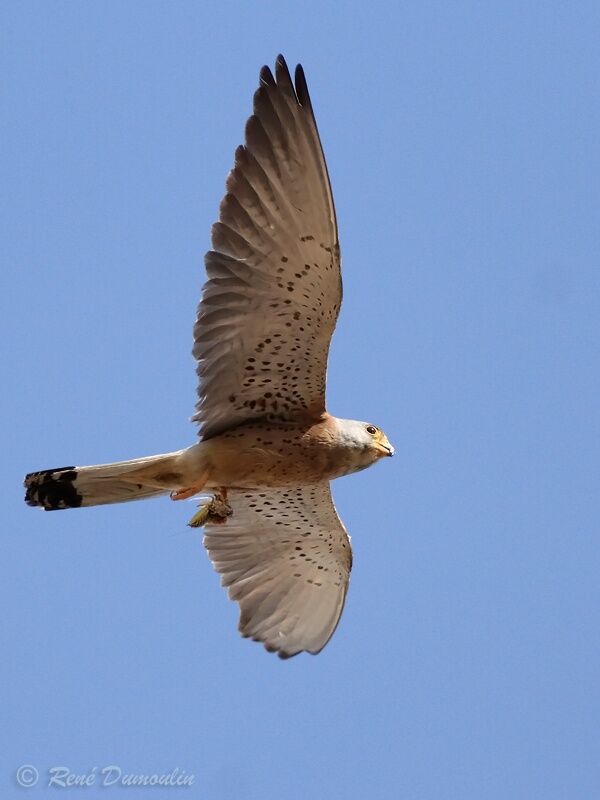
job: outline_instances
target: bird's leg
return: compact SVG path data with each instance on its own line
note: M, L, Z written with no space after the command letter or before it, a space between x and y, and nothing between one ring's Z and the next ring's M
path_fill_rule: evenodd
M175 501L178 500L185 500L202 491L209 476L208 470L205 472L201 473L198 480L192 485L187 487L172 491L170 494L170 498Z

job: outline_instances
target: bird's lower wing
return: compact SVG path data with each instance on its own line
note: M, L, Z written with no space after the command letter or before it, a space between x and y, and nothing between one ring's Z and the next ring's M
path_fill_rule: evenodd
M228 588L230 598L238 602L241 610L239 629L242 635L263 643L267 649L285 658L303 651L316 654L324 647L334 633L343 609L352 561L349 537L335 510L328 482L297 488L229 490L227 500L232 513L226 517L209 517L204 543L215 568L222 576L222 584Z

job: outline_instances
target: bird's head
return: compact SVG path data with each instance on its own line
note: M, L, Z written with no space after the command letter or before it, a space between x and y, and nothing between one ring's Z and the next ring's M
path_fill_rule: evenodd
M394 453L394 448L390 443L385 433L378 427L368 422L352 420L339 420L342 424L343 437L346 445L360 452L362 455L361 461L368 463L372 463L382 457L387 456L392 456Z
M377 452L378 457L386 456L390 457L394 455L394 448L389 441L384 431L376 426L369 423L362 423L365 432L369 439L369 447Z

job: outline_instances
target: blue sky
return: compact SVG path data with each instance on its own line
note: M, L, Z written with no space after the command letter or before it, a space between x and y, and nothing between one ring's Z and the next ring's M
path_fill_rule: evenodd
M599 494L600 164L598 99L600 14L597 3L438 2L361 4L349 3L7 2L0 13L2 92L3 362L2 425L4 653L0 674L3 690L2 797L52 797L42 786L51 766L65 765L79 775L114 763L127 772L168 772L175 767L195 775L195 789L70 789L66 796L253 798L404 798L408 800L594 797L600 792ZM328 407L338 415L370 420L387 430L398 457L335 484L336 504L353 538L355 563L346 610L336 635L321 656L280 661L237 636L237 608L227 600L201 546L201 533L185 527L195 505L162 500L45 515L22 504L21 475L36 468L114 460L184 447L194 441L195 374L191 354L191 328L204 273L202 259L262 63L272 63L278 51L305 66L338 204L346 296L331 355ZM29 790L17 787L14 772L23 763L38 766L41 783Z

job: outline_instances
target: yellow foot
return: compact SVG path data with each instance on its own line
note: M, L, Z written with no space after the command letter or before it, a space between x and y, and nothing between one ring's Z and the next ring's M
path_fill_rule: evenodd
M204 487L208 478L209 474L208 472L204 472L199 475L195 484L170 492L170 498L175 501L187 499L200 492Z
M217 493L213 498L199 505L198 510L188 522L188 526L195 528L201 527L208 523L217 524L225 522L228 516L232 515L232 510L226 501L226 497Z

